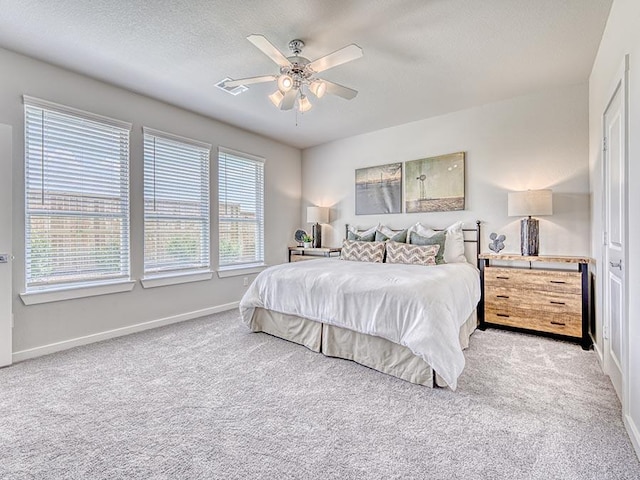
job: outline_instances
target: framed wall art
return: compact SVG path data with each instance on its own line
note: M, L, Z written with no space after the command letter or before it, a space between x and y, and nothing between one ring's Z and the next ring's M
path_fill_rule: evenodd
M356 215L399 213L402 211L402 163L399 162L390 164L372 167L357 169L355 173L356 209Z
M450 154L405 162L405 212L408 213L464 210L465 206L465 152L459 152Z

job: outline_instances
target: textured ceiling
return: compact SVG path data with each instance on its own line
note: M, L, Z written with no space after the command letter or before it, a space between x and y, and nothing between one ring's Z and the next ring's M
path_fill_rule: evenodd
M557 86L581 83L588 79L612 0L298 0L294 1L128 0L0 0L0 46L23 53L264 135L301 148ZM320 76L360 91L354 101L328 96L314 102L314 108L303 115L277 110L266 97L275 89L273 84L256 84L235 98L213 86L224 77L238 78L277 73L277 66L246 39L247 34L261 33L288 56L287 42L298 37L307 43L302 55L312 60L354 42L364 49L364 57L327 71Z

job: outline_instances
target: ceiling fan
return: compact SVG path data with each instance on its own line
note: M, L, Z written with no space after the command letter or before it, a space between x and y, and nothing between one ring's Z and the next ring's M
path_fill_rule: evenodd
M276 63L280 67L278 75L268 75L225 81L224 88L231 88L251 84L276 81L278 89L268 97L275 106L283 110L290 110L297 104L298 110L304 113L313 107L304 91L309 91L319 99L326 93L333 94L351 101L359 92L350 88L316 77L318 73L359 58L363 56L363 50L355 44L351 44L318 59L311 61L300 55L305 44L302 40L295 39L288 43L292 55L287 57L262 35L253 34L246 37L250 42Z

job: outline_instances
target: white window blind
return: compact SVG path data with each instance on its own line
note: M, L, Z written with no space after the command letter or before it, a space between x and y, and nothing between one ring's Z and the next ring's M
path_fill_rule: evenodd
M129 255L129 138L130 124L25 96L25 129L26 285L27 291L75 284L83 286L95 282L118 279L128 279L130 274Z
M219 264L220 268L264 263L264 159L226 149L220 147L219 152Z
M209 177L210 145L196 141L145 128L144 135L144 274L183 273L201 271L210 268L210 210Z

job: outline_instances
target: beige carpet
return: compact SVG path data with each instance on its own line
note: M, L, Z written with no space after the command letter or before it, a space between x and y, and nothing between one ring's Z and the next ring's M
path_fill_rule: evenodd
M456 391L419 387L344 360L330 358L264 334L249 334L234 311L31 360L0 370L0 479L459 479L640 479L640 466L621 422L620 406L608 380L601 372L593 352L584 352L576 345L530 336L493 330L474 333L466 356L467 364Z

